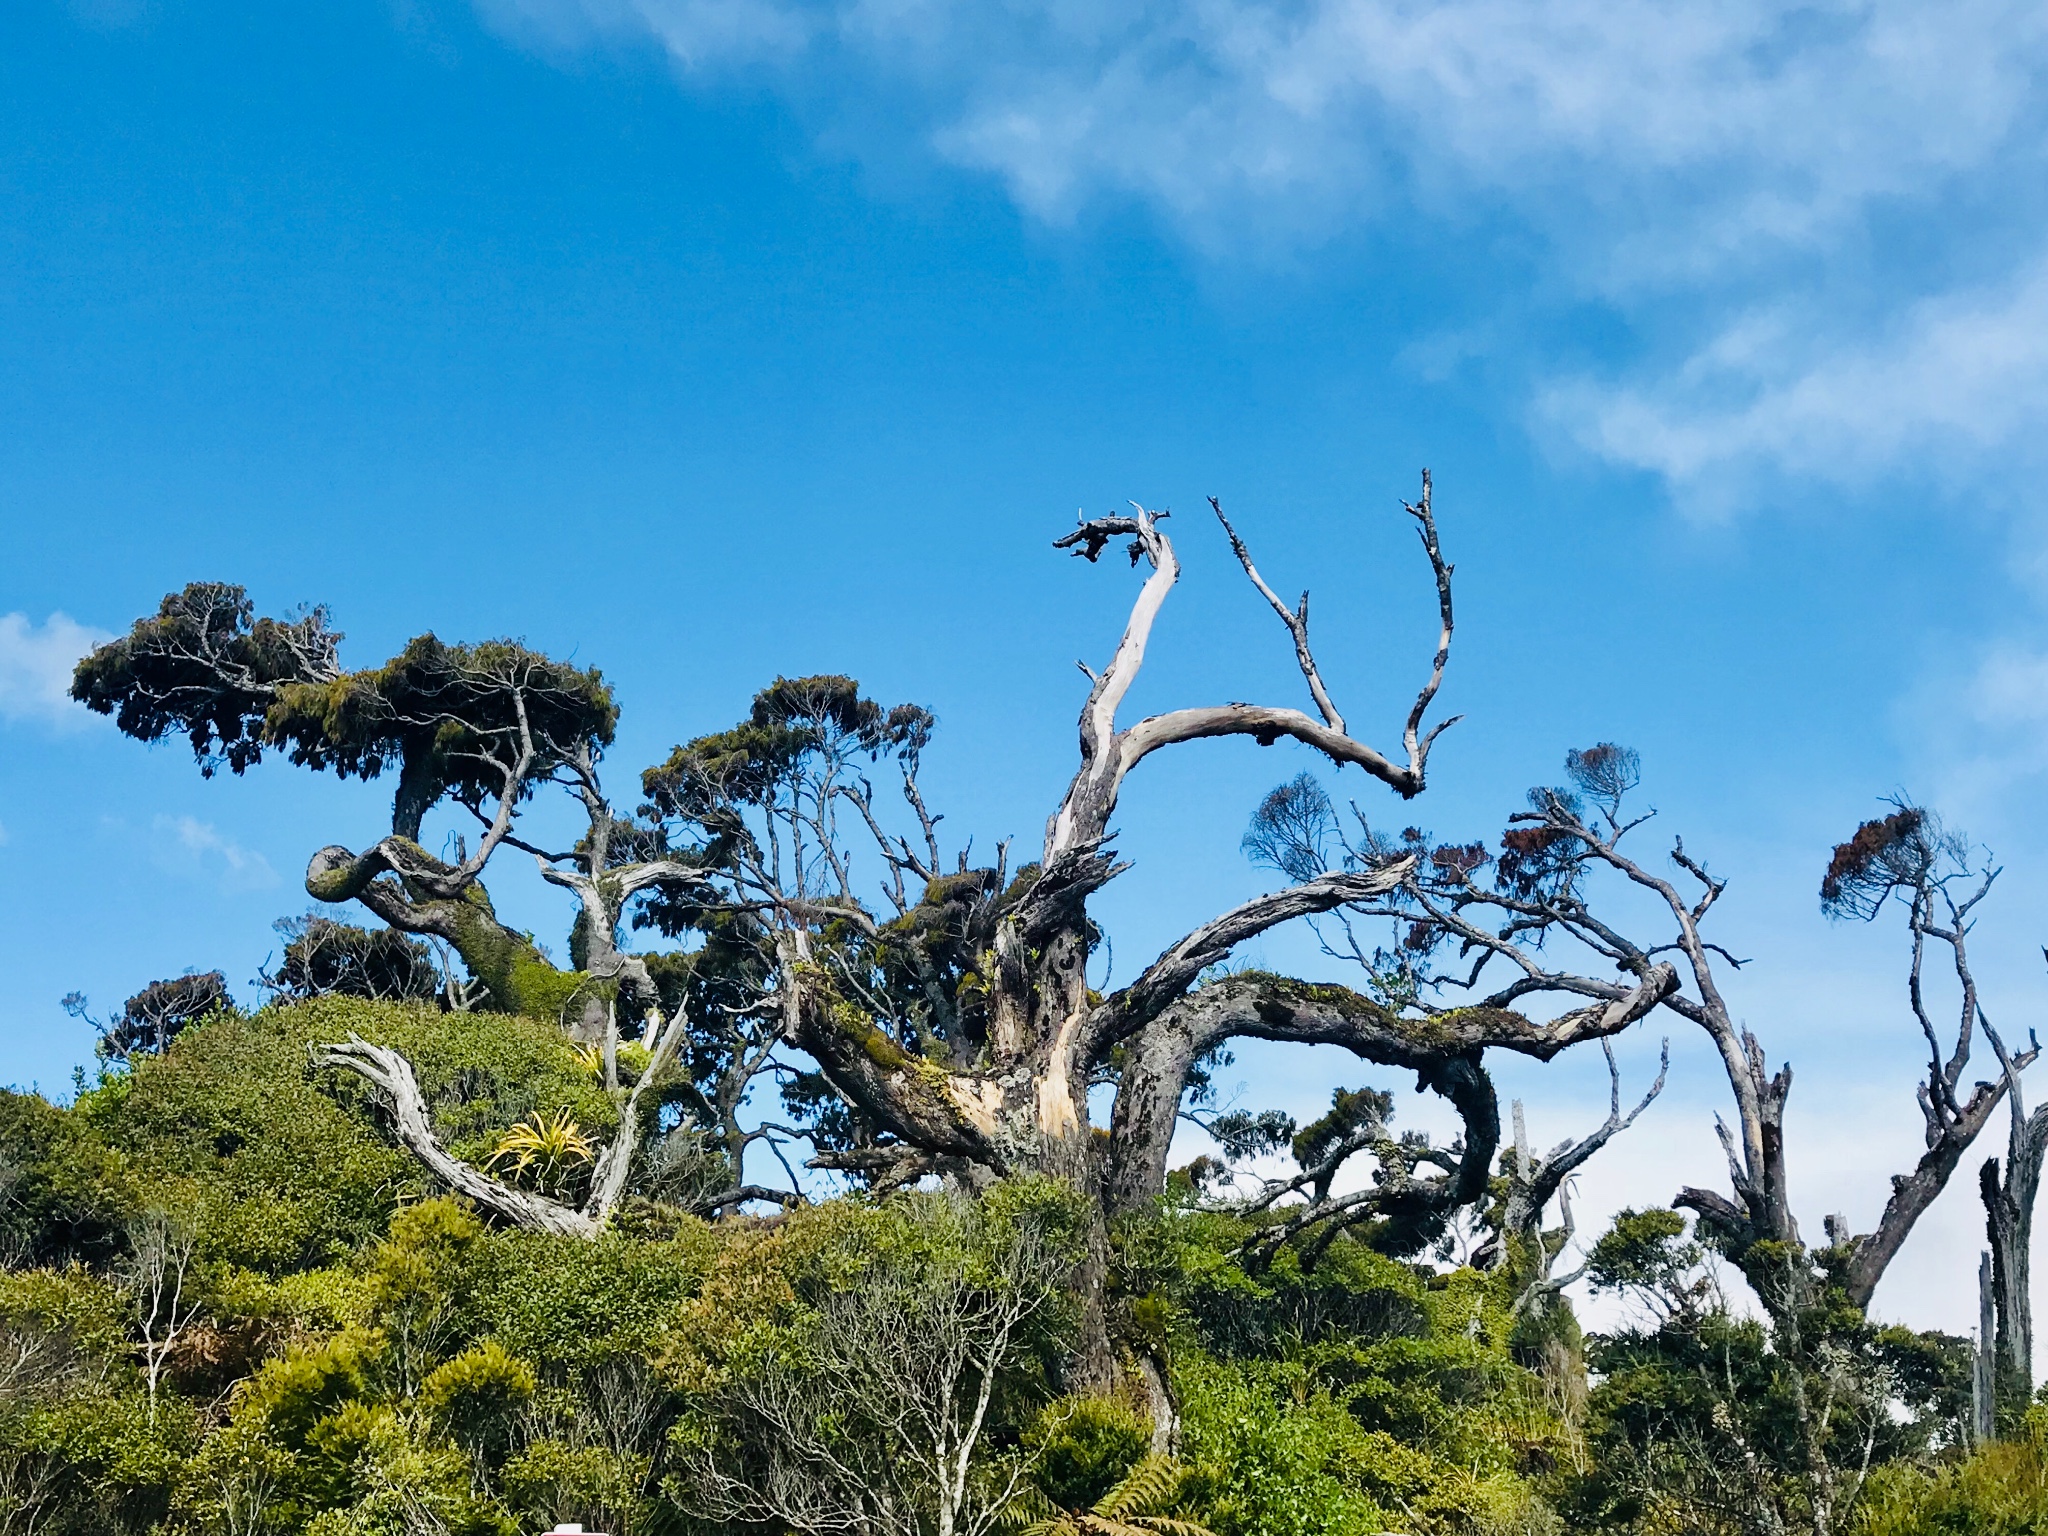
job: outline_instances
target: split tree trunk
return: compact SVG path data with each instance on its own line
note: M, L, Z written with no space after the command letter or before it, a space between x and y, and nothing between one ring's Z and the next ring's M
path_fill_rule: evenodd
M2048 1139L2048 1105L2021 1120L2016 1116L2003 1178L1998 1158L1987 1159L1980 1171L1980 1192L1986 1211L1992 1298L1995 1321L1995 1401L2000 1408L2013 1414L2025 1409L2033 1393L2033 1334L2031 1316L2031 1225Z

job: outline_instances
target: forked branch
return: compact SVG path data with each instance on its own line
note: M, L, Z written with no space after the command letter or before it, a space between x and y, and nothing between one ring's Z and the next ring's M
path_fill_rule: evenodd
M441 1145L433 1129L428 1108L410 1063L399 1051L369 1043L354 1035L346 1042L312 1048L315 1066L339 1067L355 1073L376 1089L390 1110L393 1133L410 1154L447 1187L489 1213L522 1228L575 1237L595 1237L599 1224L578 1210L547 1197L514 1188L457 1159Z
M1425 471L1421 501L1403 506L1417 521L1439 594L1440 633L1431 673L1411 709L1404 728L1403 761L1398 762L1352 736L1323 679L1308 640L1307 595L1290 610L1259 573L1244 542L1212 497L1212 504L1245 573L1290 631L1299 665L1320 719L1298 709L1237 703L1177 710L1146 718L1120 732L1115 715L1142 665L1151 630L1180 569L1172 544L1158 524L1168 515L1134 505L1134 515L1088 519L1054 543L1093 562L1113 543L1127 538L1131 563L1149 562L1152 568L1132 610L1112 660L1093 680L1080 720L1081 767L1048 827L1044 863L1049 867L1076 848L1099 843L1106 834L1123 778L1149 753L1177 743L1219 736L1248 736L1267 746L1284 736L1313 747L1338 764L1355 764L1408 799L1423 790L1429 747L1455 716L1424 733L1421 724L1442 683L1452 634L1451 566L1443 559L1433 515L1429 477Z

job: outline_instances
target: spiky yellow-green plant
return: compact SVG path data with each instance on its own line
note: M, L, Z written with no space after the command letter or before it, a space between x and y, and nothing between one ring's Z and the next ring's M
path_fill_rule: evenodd
M620 1073L635 1078L649 1066L653 1053L643 1041L619 1041L615 1047L615 1060ZM604 1050L603 1045L595 1043L573 1047L578 1058L593 1076L603 1076Z
M1169 1457L1150 1455L1141 1460L1088 1510L1061 1510L1042 1492L1034 1488L1007 1510L1005 1524L1019 1536L1214 1536L1197 1522L1159 1512L1171 1506L1185 1474L1183 1468Z
M486 1166L509 1173L515 1180L530 1174L543 1190L558 1190L576 1167L592 1162L596 1155L596 1147L565 1108L551 1114L542 1110L504 1132Z

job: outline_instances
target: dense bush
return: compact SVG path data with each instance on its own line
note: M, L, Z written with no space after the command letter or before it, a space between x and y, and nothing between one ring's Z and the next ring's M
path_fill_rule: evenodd
M1517 1315L1512 1276L1396 1260L1347 1235L1308 1261L1290 1245L1255 1263L1238 1256L1257 1227L1184 1193L1114 1234L1110 1326L1131 1376L1083 1393L1064 1373L1074 1318L1064 1281L1085 1229L1071 1191L1046 1181L1001 1184L976 1199L923 1191L709 1223L643 1199L594 1242L497 1228L435 1191L392 1142L359 1079L315 1069L308 1047L354 1034L407 1052L447 1145L474 1162L535 1113L567 1117L601 1139L618 1115L596 1067L544 1023L329 996L248 1015L219 1012L55 1106L34 1095L0 1094L0 1531L512 1536L568 1519L621 1536L824 1529L857 1497L887 1497L861 1517L872 1531L929 1532L944 1492L914 1437L973 1422L968 1475L949 1498L971 1516L1004 1506L1048 1531L1171 1523L1221 1536L1523 1536L1568 1530L1745 1529L1705 1473L1727 1464L1731 1433L1766 1442L1790 1384L1767 1336L1685 1289L1702 1258L1665 1215L1634 1216L1603 1249L1603 1276L1676 1296L1655 1326L1587 1341L1601 1381L1587 1406L1575 1325ZM2048 1419L1968 1460L1952 1450L1956 1363L1940 1340L1840 1325L1839 1338L1882 1364L1909 1417L1887 1429L1858 1519L1869 1536L2048 1529ZM1158 1445L1140 1372L1150 1364L1170 1387L1178 1437ZM150 1318L150 1254L180 1298ZM781 1489L774 1508L738 1499L740 1487ZM1738 1418L1705 1383L1734 1381ZM816 1470L833 1459L858 1475L836 1483Z
M1874 1476L1857 1520L1860 1536L2034 1536L2048 1529L2048 1411L2038 1407L2027 1412L2019 1434L2011 1440L1985 1446L1972 1456L1933 1466L1907 1460L1880 1468Z

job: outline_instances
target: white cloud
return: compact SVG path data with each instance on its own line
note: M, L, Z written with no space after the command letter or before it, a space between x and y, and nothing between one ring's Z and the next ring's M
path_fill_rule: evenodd
M68 692L74 666L88 651L112 638L109 634L77 623L62 613L54 613L39 627L21 613L0 615L0 720L67 726L82 724L88 717L83 708L70 700Z
M2038 177L2048 63L2048 11L2023 0L1829 0L1809 5L1742 0L1123 0L473 0L486 19L554 49L640 37L667 51L691 80L743 69L778 83L844 142L846 122L903 124L929 155L997 177L1030 214L1056 224L1101 201L1145 203L1210 253L1259 255L1375 221L1443 242L1486 241L1505 218L1535 255L1535 287L1555 301L1595 296L1658 339L1654 357L1563 386L1537 368L1538 426L1618 463L1650 470L1702 505L1733 470L1865 484L1908 453L1933 448L1974 464L2040 419L2048 363L2037 337L2048 311L2048 267L2029 257L1985 257L1987 228L2004 230L2006 250L2048 252L2048 220L2011 190ZM1911 241L1886 235L1886 221L1913 227Z
M1743 498L1759 475L1780 473L1861 489L1914 464L1922 476L1938 480L1969 471L1988 451L2031 446L2048 416L2048 256L2002 283L1921 301L1872 338L1815 334L1813 318L1787 307L1743 316L1666 376L1622 387L1584 380L1553 387L1538 404L1540 413L1610 461L1654 471L1700 506L1715 509Z
M642 33L692 69L830 56L836 93L881 89L912 111L942 153L1000 174L1027 208L1056 217L1095 192L1136 193L1179 213L1196 214L1248 194L1356 204L1393 181L1483 185L1546 208L1561 177L1619 212L1644 180L1729 172L1733 197L1755 227L1792 234L1865 198L1915 189L1931 176L1975 163L2025 116L2048 25L2037 5L1971 0L1937 10L1905 0L1790 7L1761 0L1720 0L1676 9L1660 0L1447 0L1421 5L1390 0L1011 0L475 0L483 14L511 30L559 44Z
M260 852L250 850L220 833L216 827L189 815L177 816L158 815L152 823L152 855L159 866L175 872L215 879L228 890L260 890L276 886L280 881L273 867Z
M1094 191L1135 192L1191 220L1242 198L1307 204L1285 212L1312 225L1418 197L1441 213L1478 191L1507 201L1578 253L1592 244L1663 268L1718 264L1750 239L1808 239L1876 196L1912 191L1997 146L2023 113L2043 28L2038 9L1990 0L1935 14L1909 3L1814 8L1804 29L1778 5L1739 0L1677 8L1649 0L1451 0L1433 5L1325 0L1310 4L1194 4L1123 7L1120 26L1076 6L915 8L918 24L966 28L965 15L1008 17L1006 44L960 84L937 142L957 159L997 171L1033 211L1054 215ZM1658 232L1678 238L1651 258L1640 247ZM877 8L855 6L853 26Z

